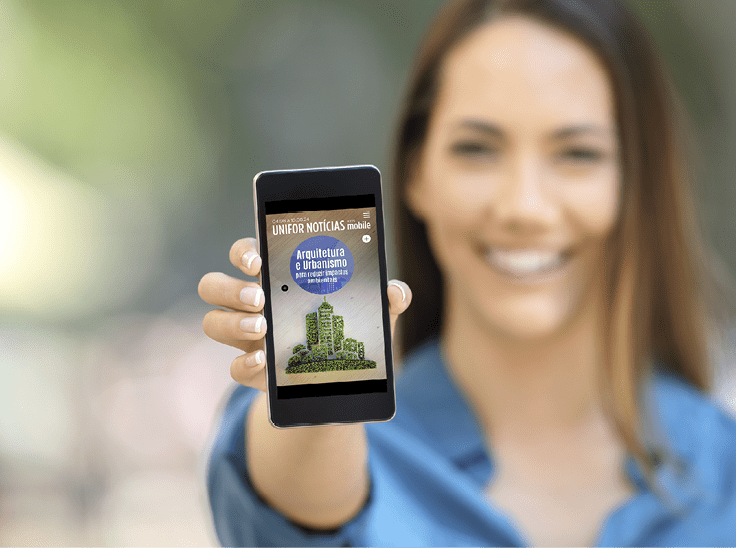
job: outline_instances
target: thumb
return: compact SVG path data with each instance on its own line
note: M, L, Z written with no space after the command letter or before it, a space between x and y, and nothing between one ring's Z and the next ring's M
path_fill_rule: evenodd
M391 328L392 340L394 335L396 322L400 314L404 312L411 303L412 295L410 288L406 283L398 280L390 280L387 288L387 292L389 303L389 309Z

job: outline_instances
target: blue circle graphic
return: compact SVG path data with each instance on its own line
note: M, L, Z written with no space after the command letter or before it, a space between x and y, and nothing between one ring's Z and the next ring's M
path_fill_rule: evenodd
M352 254L347 246L340 240L330 236L320 235L309 238L298 245L291 256L290 269L292 277L298 286L311 293L324 295L336 292L349 282L352 276L354 268L354 262Z

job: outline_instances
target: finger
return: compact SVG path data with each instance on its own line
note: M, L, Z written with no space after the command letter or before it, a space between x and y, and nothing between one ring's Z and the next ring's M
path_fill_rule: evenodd
M233 379L238 383L258 389L265 392L267 388L265 369L265 353L261 350L247 353L238 357L232 362L230 372Z
M258 283L240 280L219 272L212 272L205 275L199 283L198 290L200 297L206 302L213 305L251 312L262 310L265 300L264 292Z
M411 291L407 284L398 280L390 280L388 284L387 291L389 302L389 310L392 334L393 335L396 322L400 314L404 312L411 303L412 295Z
M241 348L243 342L254 341L262 341L267 329L265 318L261 315L248 313L221 310L217 309L209 312L205 315L203 322L204 332L215 341ZM256 349L250 346L250 350Z
M245 238L235 242L232 246L230 252L230 260L232 264L249 276L258 276L262 263L258 250L257 241L253 238Z

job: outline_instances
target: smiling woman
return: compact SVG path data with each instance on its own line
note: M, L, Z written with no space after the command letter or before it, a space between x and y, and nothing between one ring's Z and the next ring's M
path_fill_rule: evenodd
M619 213L621 178L614 101L607 71L597 56L569 34L529 18L508 15L482 27L460 42L442 63L440 88L428 123L426 139L406 189L409 209L426 228L429 243L444 278L443 342L449 369L469 398L503 466L486 489L493 500L515 516L535 543L554 544L564 541L590 544L604 515L633 492L620 468L624 453L603 414L598 388L602 350L606 247ZM584 455L586 447L608 441L603 460L576 462L577 483L606 484L597 497L581 497L573 491L563 505L554 505L537 491L535 504L518 498L518 479L535 477L542 459L558 463L555 485L564 477L570 444L543 441L529 432L531 427L559 435L579 431L573 442ZM534 518L542 509L555 525ZM570 522L571 508L577 517Z
M240 389L231 397L210 462L209 493L221 542L226 544L419 545L724 545L736 539L736 495L729 471L736 459L736 424L710 401L710 344L719 316L715 287L696 228L671 88L661 64L643 29L619 1L611 0L467 0L451 2L434 23L420 49L399 126L395 171L401 276L409 285L388 289L394 318L414 299L402 318L402 347L409 354L397 383L397 415L391 423L324 427L316 432L272 432L266 421L262 396ZM246 386L263 386L262 369L234 368ZM228 331L204 321L211 337L227 343Z
M555 293L512 284L531 281L536 269L548 266L579 268L557 295L556 303L576 309L576 295L595 278L602 286L608 327L615 327L617 310L629 309L631 348L636 361L655 350L675 359L671 364L702 389L708 382L704 310L714 304L707 292L709 282L687 189L669 82L643 32L617 3L590 2L574 7L555 2L468 2L466 8L448 9L422 49L405 113L397 153L397 187L401 198L407 192L409 203L400 205L402 276L412 285L427 284L427 277L419 272L435 271L433 290L416 292L413 308L406 313L405 347L409 349L440 332L442 310L436 295L463 289L443 284L429 246L441 265L442 248L432 242L439 238L463 239L487 268L469 269L479 275L491 270L503 275L494 279L547 302ZM495 301L487 306L488 315L504 310L502 293L478 280ZM525 299L535 311L550 310L524 298L509 303L517 308ZM422 207L439 206L430 218L423 218ZM478 30L475 17L495 22ZM447 283L452 276L452 264L442 269ZM654 267L668 275L654 283ZM445 221L455 232L436 229ZM609 341L627 334L607 332ZM636 338L650 348L637 348ZM637 48L625 47L624 42L637 43Z
M709 338L717 327L712 321L730 313L715 302L720 289L709 274L706 246L698 237L683 158L675 98L661 64L642 29L617 2L457 2L443 13L421 49L400 128L396 166L401 276L414 290L413 304L404 317L403 347L409 351L440 335L447 368L465 394L499 457L507 446L523 448L526 461L536 445L540 459L555 459L564 443L537 443L539 431L558 432L589 421L613 441L608 447L611 464L626 454L634 455L655 491L654 471L659 459L675 459L666 442L654 443L651 438L659 428L657 412L645 414L643 393L655 362L704 391L710 384ZM538 539L551 541L532 519L526 522L512 511ZM620 497L631 490L621 479L611 481ZM530 470L512 468L521 477L531 477ZM521 504L534 514L534 502Z
M457 330L461 340L470 329L500 334L517 337L545 334L572 320L576 314L591 313L598 305L604 271L597 268L602 259L605 243L618 215L620 178L613 99L605 69L597 58L567 34L520 17L509 17L472 34L449 54L443 65L441 90L436 100L421 157L408 189L409 204L416 216L425 224L434 253L446 278L448 324ZM594 284L599 295L591 299Z

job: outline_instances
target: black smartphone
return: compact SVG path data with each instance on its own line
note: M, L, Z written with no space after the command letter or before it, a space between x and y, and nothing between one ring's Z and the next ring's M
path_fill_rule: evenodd
M388 299L381 177L376 166L355 166L259 172L254 178L254 198L259 249L262 260L261 283L267 298L264 310L267 326L265 345L270 422L277 427L289 427L389 420L395 415L394 377Z

